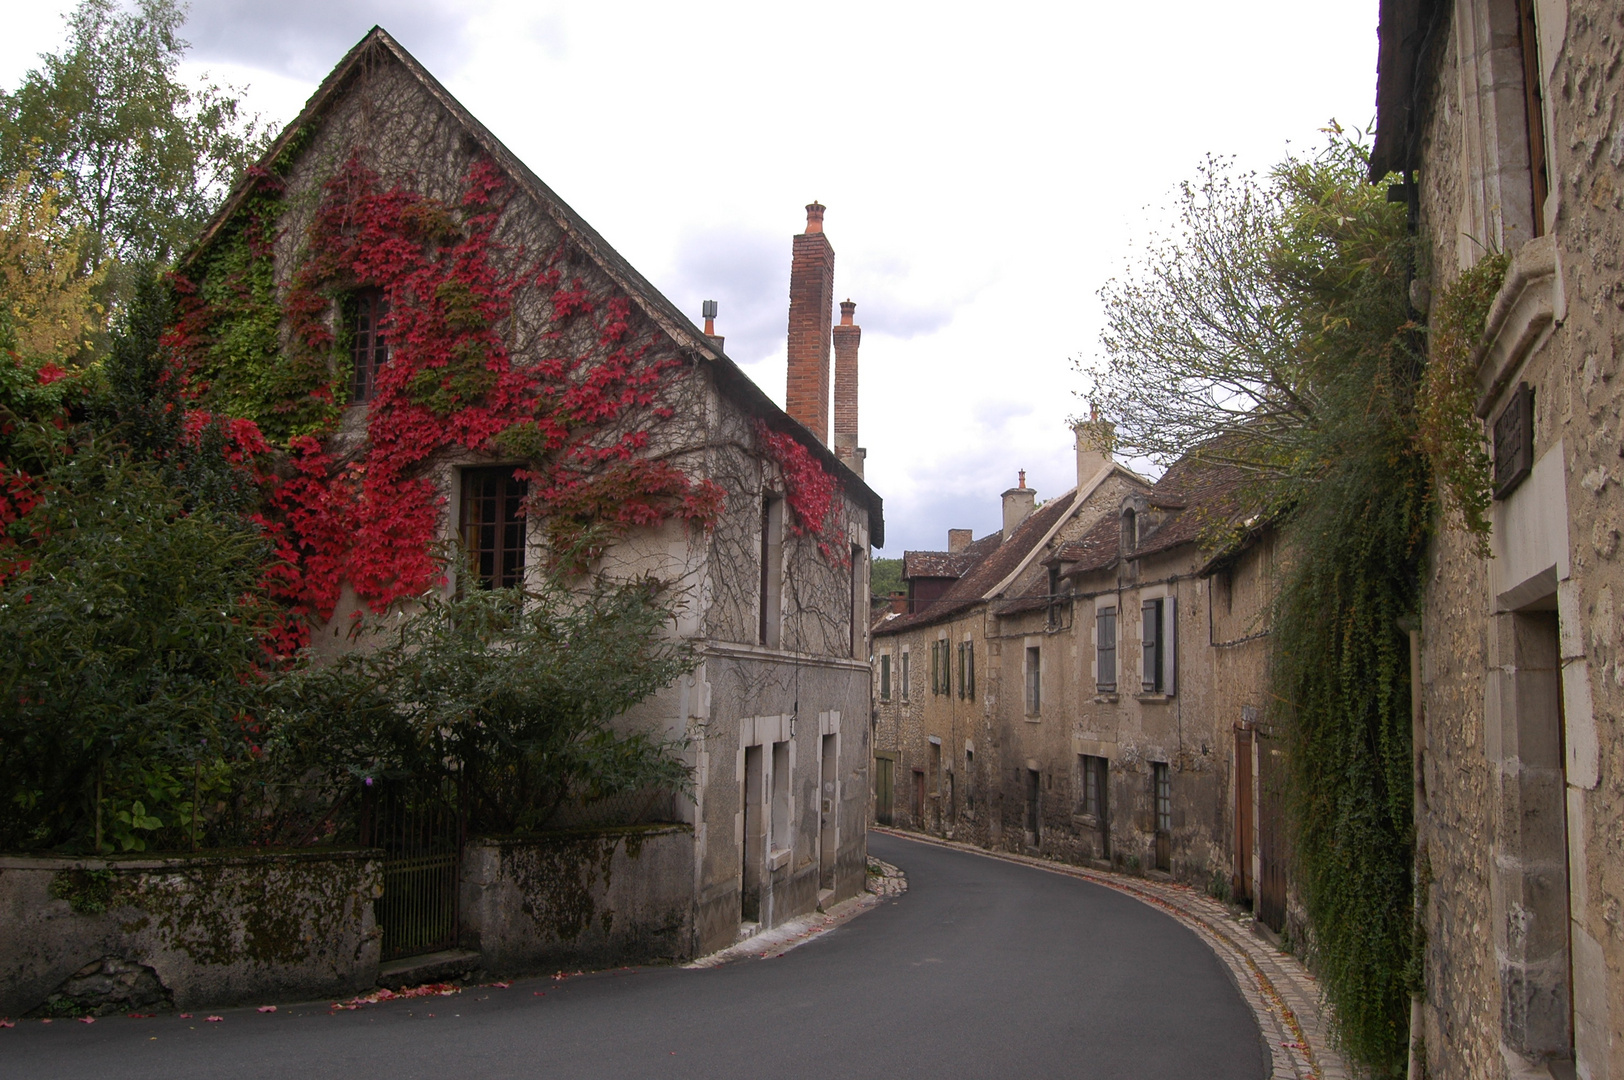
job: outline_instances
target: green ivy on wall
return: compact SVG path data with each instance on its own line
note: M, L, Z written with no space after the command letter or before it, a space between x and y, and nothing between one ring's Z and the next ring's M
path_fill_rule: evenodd
M1446 510L1452 522L1477 539L1478 553L1486 556L1490 525L1487 514L1491 501L1490 463L1484 447L1483 427L1475 413L1478 391L1474 360L1491 305L1503 282L1510 260L1504 253L1494 253L1461 274L1434 300L1429 327L1429 358L1417 395L1418 441L1449 500Z

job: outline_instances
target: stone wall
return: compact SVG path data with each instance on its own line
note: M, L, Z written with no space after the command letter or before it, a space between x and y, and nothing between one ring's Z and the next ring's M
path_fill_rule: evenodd
M1549 1062L1571 1058L1580 1077L1624 1077L1624 828L1624 789L1618 720L1624 701L1615 597L1624 587L1620 560L1619 432L1624 425L1624 183L1624 138L1617 106L1624 88L1624 18L1616 4L1590 0L1534 0L1533 13L1550 193L1538 207L1532 201L1517 6L1512 0L1455 0L1427 68L1418 180L1424 275L1434 299L1490 248L1510 254L1513 262L1480 351L1479 408L1487 439L1519 383L1533 394L1533 472L1494 506L1489 559L1458 531L1439 530L1430 554L1423 625L1423 793L1417 827L1428 886L1426 984L1422 1032L1429 1075L1440 1078L1544 1075Z
M111 1008L188 1007L347 995L374 985L381 937L374 923L372 902L382 888L376 851L340 851L316 853L217 855L167 859L73 859L0 857L0 1015L16 1016L43 1006L53 994L102 991Z
M500 975L536 972L559 966L656 962L690 958L693 947L693 830L685 825L655 825L566 832L531 838L474 841L465 849L461 912L461 946L481 952L481 968Z

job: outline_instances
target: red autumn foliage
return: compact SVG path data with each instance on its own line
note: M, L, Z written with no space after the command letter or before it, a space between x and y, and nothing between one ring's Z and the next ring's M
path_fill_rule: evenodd
M712 481L695 481L675 465L636 456L649 445L648 422L673 415L658 403L661 389L682 361L656 352L657 334L637 338L629 302L620 296L598 302L580 278L564 279L562 249L538 265L519 252L501 252L492 234L505 205L505 181L495 166L482 160L470 170L456 208L402 188L388 188L353 155L327 184L307 236L307 257L293 276L282 302L295 345L293 382L312 397L335 400L329 365L336 342L330 316L334 302L356 288L377 287L388 301L389 362L380 369L368 413L365 457L342 465L313 435L291 438L283 475L271 486L261 523L277 547L278 561L267 573L268 585L290 612L275 647L286 654L306 642L309 622L330 619L346 582L375 612L441 583L433 545L444 499L423 471L430 458L450 448L523 459L530 488L527 509L544 517L555 542L595 525L615 535L675 518L709 526L721 512L724 494ZM515 366L500 332L520 288L547 291L554 324L544 341L588 338L597 346L582 356L558 355ZM216 321L194 285L177 278L178 317L167 338L183 396L204 399L210 389L190 361ZM580 320L590 320L589 334L570 333ZM275 189L280 182L268 175L259 181ZM250 227L266 248L265 229ZM245 446L259 437L244 430Z
M786 487L785 500L792 512L788 527L791 535L809 535L815 538L820 553L826 561L844 568L850 566L850 553L840 515L841 485L801 442L789 435L776 432L758 420L756 427L757 438L763 450L780 468Z

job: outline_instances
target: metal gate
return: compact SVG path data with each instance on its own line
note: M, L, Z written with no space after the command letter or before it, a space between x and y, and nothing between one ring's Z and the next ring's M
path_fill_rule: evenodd
M383 849L383 892L375 905L376 919L383 932L382 959L386 961L455 947L458 943L460 876L465 829L460 777L443 777L430 780L391 781L373 785L363 805L361 831L363 845Z
M1284 751L1258 731L1258 826L1259 876L1255 909L1258 920L1278 933L1285 927L1287 889L1286 866L1288 857L1283 810L1285 775Z

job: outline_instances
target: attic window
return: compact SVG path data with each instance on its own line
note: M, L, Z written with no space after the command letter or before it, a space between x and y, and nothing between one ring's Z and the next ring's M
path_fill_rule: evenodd
M352 356L353 368L351 398L353 404L368 403L375 397L377 372L389 359L389 347L384 327L389 311L388 302L380 289L367 288L358 291L353 295L350 325L352 336Z
M1138 538L1136 513L1131 507L1122 512L1122 525L1121 544L1124 554L1130 552L1138 546Z

